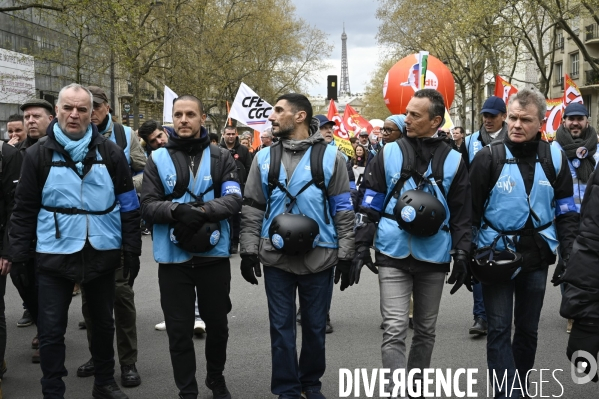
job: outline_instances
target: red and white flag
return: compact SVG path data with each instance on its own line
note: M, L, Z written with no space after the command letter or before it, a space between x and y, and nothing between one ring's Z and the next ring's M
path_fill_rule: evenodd
M353 157L353 148L349 140L350 136L346 127L344 123L344 119L339 114L335 102L331 98L327 118L335 123L334 130L334 137L335 143L340 150L349 157Z
M568 104L573 103L583 103L582 95L580 91L577 86L569 76L567 73L565 76L563 104L564 109Z
M503 99L504 103L508 104L507 103L510 96L518 92L518 89L505 80L500 76L496 74L495 81L495 90L494 95L498 97Z
M552 99L546 99L546 113L545 120L541 128L542 133L545 140L550 142L554 139L556 132L560 125L562 120L562 108L563 98L556 98Z

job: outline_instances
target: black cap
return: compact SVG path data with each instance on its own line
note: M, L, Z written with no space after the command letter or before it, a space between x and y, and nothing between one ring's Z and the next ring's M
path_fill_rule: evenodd
M46 109L51 114L55 113L54 112L54 107L47 101L43 99L33 98L27 100L20 106L20 110L23 111L30 107L40 107Z

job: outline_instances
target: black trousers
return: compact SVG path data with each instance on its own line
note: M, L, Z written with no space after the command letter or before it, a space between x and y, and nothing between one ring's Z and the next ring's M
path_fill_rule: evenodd
M234 246L238 244L239 244L240 230L240 226L241 214L237 213L232 216L228 220L230 225L231 231L231 245Z
M205 355L207 363L207 375L212 380L222 378L226 360L226 351L228 339L228 323L227 314L231 311L230 289L231 272L229 258L208 266L193 267L188 265L159 264L159 282L161 301L169 342L169 348L175 381L181 398L196 398L198 394L198 385L195 377L196 369L196 362L193 339L193 330L195 318L196 287L197 291L199 312L206 325Z
M11 278L25 306L29 311L34 322L37 324L38 312L38 284L37 279L36 264L34 259L30 259L26 263L25 281L19 278L14 269L11 269Z

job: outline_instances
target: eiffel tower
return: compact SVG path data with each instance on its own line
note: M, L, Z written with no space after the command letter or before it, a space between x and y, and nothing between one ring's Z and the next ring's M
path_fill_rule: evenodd
M347 40L347 36L345 32L344 23L343 25L343 32L341 36L342 42L342 51L341 72L340 87L339 92L339 96L351 96L348 69L347 52L347 48L346 44Z

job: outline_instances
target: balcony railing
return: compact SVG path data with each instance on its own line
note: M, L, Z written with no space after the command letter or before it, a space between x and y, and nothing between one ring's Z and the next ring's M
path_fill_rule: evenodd
M599 73L598 73L593 70L586 70L585 73L584 85L586 86L595 85L599 85Z
M555 42L555 50L564 50L564 38L562 37L558 37Z
M585 27L585 32L586 32L585 36L585 40L587 41L595 39L599 39L599 32L598 25L595 23Z

